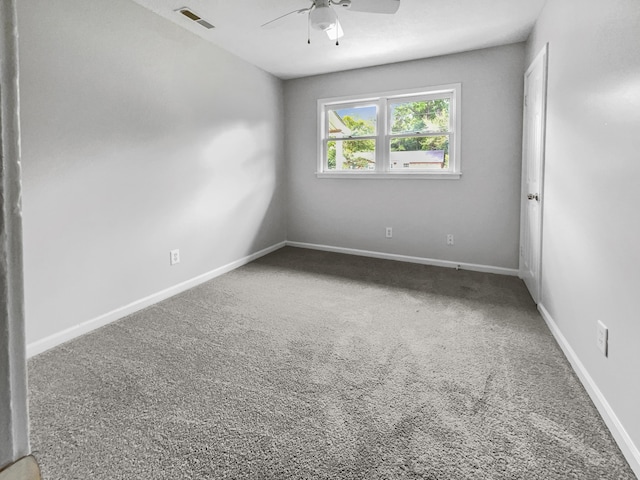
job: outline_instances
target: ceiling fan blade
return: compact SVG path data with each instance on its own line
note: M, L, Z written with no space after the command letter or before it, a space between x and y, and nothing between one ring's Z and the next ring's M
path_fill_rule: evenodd
M336 21L336 25L326 30L325 31L330 40L336 40L343 37L344 36L344 32L339 21Z
M400 4L400 0L351 0L351 5L347 8L352 11L365 12L370 13L393 14L397 12Z
M301 14L302 13L308 12L314 7L308 7L310 8L301 9L292 11L280 16L261 25L261 27L264 27L295 13Z

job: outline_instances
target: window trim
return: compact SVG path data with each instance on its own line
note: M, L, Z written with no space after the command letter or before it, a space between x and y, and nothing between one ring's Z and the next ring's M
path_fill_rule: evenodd
M462 176L460 156L461 132L461 83L450 84L376 93L317 99L317 106L317 178L385 179L458 179ZM410 173L397 168L394 172L390 167L389 150L391 139L395 137L416 135L392 134L388 131L392 112L388 105L398 100L418 101L430 98L443 98L443 94L451 94L450 121L452 130L445 133L453 136L453 141L449 145L449 169L443 172L423 170L417 170ZM372 139L376 140L375 161L375 170L326 170L325 144L332 139L324 137L328 130L328 120L327 110L345 106L352 107L377 105L376 136L356 137L358 139ZM425 136L438 135L434 132L420 135Z

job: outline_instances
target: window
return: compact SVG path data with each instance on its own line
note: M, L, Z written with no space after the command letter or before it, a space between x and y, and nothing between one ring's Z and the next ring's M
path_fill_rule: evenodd
M318 176L336 178L460 178L460 83L415 91L407 91L359 97L324 99L318 100L319 147Z

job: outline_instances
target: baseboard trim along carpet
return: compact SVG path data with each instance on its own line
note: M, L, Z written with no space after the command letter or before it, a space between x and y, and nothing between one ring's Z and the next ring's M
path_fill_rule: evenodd
M538 304L538 310L564 353L600 414L634 473L640 478L640 451L634 443L603 394L594 381L558 327L556 323L546 308L542 304Z
M101 327L154 304L238 268L285 246L285 242L283 241L205 273L148 296L89 320L34 342L27 345L27 359L91 331Z
M449 268L454 268L473 271L513 276L519 276L519 271L515 269L468 263L427 258L388 253L356 249L291 241L286 241L287 246L354 255L375 258L427 265Z

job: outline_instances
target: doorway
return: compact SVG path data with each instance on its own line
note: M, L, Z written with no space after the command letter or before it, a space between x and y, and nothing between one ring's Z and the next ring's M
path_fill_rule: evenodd
M523 280L536 304L541 302L541 262L542 244L543 186L545 143L548 52L548 44L546 44L533 61L525 73L524 82L523 146L520 249L519 268L520 276Z

